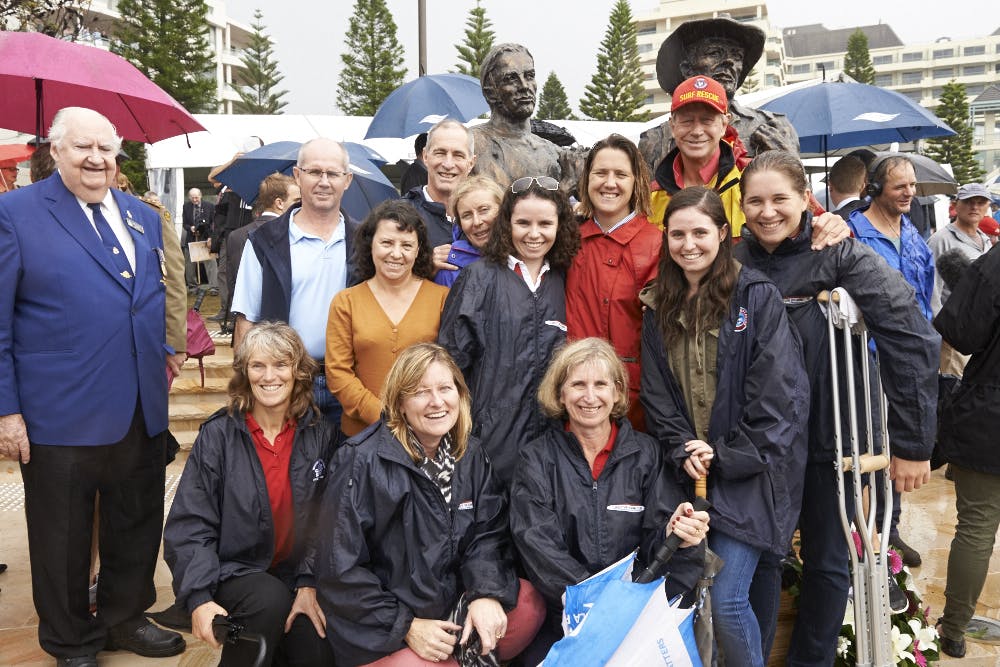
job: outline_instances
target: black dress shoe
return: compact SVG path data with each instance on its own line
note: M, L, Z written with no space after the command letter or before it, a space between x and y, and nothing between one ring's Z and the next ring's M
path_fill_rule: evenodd
M56 663L57 667L97 667L98 663L95 655L86 655L70 658L58 658Z
M909 599L905 592L899 586L895 577L890 570L888 573L888 599L890 611L894 614L905 612L909 606Z
M910 567L919 567L922 563L922 559L919 553L907 544L897 535L892 535L889 540L890 544L899 554L904 564Z
M207 317L206 320L214 322L220 322L224 320L227 316L227 311L223 309L214 315Z
M175 632L163 629L143 619L144 623L131 631L120 630L120 626L110 629L106 645L106 651L125 650L146 657L167 657L180 654L186 649L186 643L182 636Z
M947 655L954 658L963 658L966 653L966 644L964 636L960 640L955 640L945 637L941 632L940 618L935 628L940 636L938 638L941 651Z

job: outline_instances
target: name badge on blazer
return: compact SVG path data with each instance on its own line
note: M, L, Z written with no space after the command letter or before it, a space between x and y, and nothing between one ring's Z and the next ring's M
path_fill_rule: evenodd
M130 210L126 210L126 217L125 221L127 225L141 234L144 234L144 230L143 226L132 218L132 214Z

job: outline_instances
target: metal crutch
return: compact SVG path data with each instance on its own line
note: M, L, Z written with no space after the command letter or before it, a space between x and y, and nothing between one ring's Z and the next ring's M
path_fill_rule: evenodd
M868 667L890 667L895 664L891 643L891 630L887 571L887 545L883 545L878 554L873 547L877 501L876 494L872 493L866 514L863 501L863 475L888 468L890 456L887 428L887 405L877 367L868 348L869 337L863 318L855 303L843 288L836 288L832 293L824 292L817 297L819 301L826 304L833 398L835 446L838 456L834 463L837 476L840 516L851 559L855 625L856 665ZM859 437L853 345L856 341L859 345L864 403L864 440ZM840 384L841 372L845 377L848 400L849 434L851 455L841 458L844 443L841 423ZM863 553L859 559L852 533L852 525L847 516L846 503L850 502L845 489L844 475L853 471L851 487L855 512L854 524L860 537ZM882 475L886 508L884 512L881 536L888 535L892 511L891 482L887 473ZM873 423L872 368L874 363L876 388L874 400L880 416L881 453L877 451ZM839 363L836 330L840 330L840 339L843 345L843 363Z

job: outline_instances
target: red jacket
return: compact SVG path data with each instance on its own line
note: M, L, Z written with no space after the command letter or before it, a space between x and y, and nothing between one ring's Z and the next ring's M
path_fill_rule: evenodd
M641 215L637 216L609 234L605 234L591 218L581 225L581 247L567 275L566 294L567 335L570 340L594 336L609 340L625 363L629 377L630 421L635 429L644 431L644 417L639 401L642 307L638 298L639 291L656 276L662 243L662 232Z

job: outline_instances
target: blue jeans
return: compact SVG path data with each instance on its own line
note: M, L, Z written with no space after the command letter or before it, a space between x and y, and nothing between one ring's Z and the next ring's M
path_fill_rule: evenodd
M763 662L768 662L774 640L781 593L783 568L782 560L785 556L763 551L760 556L750 589L749 596L750 604L757 619L760 630Z
M328 422L332 425L339 431L341 424L342 410L342 406L333 394L328 390L325 374L321 373L313 379L313 388L314 400L319 410Z
M716 578L712 590L713 618L716 642L724 655L727 666L763 667L763 658L760 626L749 601L749 592L761 554L761 550L719 532L710 532L709 547L726 562Z
M790 644L787 665L796 667L810 665L827 667L833 663L839 634L844 618L850 582L848 545L845 538L839 516L836 473L832 462L814 463L810 461L805 470L803 499L799 522L803 568L797 617ZM854 504L850 501L847 505L848 520L853 520ZM852 476L845 476L845 491L848 495Z

